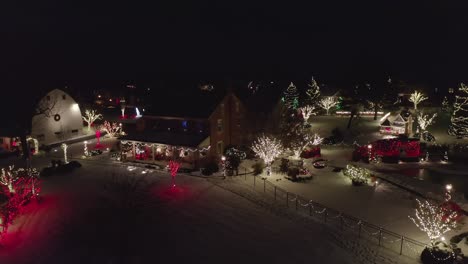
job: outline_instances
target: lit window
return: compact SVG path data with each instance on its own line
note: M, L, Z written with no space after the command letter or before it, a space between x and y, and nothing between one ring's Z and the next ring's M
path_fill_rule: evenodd
M223 130L223 121L222 119L218 119L217 122L217 130L218 132L222 132Z

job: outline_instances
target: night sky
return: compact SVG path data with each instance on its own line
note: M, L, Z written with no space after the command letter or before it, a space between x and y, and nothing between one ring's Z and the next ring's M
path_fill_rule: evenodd
M102 83L109 82L106 88L123 81L133 81L184 80L197 81L224 78L243 79L308 80L312 74L325 82L342 85L369 80L380 80L390 75L394 78L434 85L453 85L467 78L468 34L467 4L444 1L422 1L418 3L399 3L395 1L373 1L368 3L353 1L315 1L300 5L284 1L273 1L261 3L250 3L218 1L192 1L188 4L181 1L150 1L159 3L147 4L95 1L91 3L62 1L53 4L42 1L16 3L21 1L8 1L0 7L0 24L2 44L1 72L5 73L6 81L14 83L25 80L47 86L61 86L66 82Z

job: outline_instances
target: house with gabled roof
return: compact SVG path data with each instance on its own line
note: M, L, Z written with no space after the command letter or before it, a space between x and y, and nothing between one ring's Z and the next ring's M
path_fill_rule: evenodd
M404 118L401 114L397 114L396 116L389 116L382 121L380 125L380 132L381 134L392 135L406 135L408 136L412 134L412 130L413 122L411 115L408 116L408 118Z

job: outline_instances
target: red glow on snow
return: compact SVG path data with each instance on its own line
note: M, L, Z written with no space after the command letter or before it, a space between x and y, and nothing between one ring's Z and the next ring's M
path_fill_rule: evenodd
M177 185L173 183L170 184L172 185L161 186L157 186L153 188L151 192L159 199L163 201L183 201L191 198L192 194L188 186L181 185Z

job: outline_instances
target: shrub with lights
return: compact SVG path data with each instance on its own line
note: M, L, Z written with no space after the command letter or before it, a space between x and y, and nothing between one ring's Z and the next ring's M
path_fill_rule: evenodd
M13 165L6 168L2 168L0 176L0 238L8 229L12 222L21 212L22 207L28 203L32 199L37 199L40 192L40 185L39 174L36 169L22 169L24 168L15 169Z
M354 165L348 164L344 170L343 169L343 174L351 179L353 185L355 186L359 186L367 183L367 182L371 175L370 176L370 171L364 168L359 167Z

